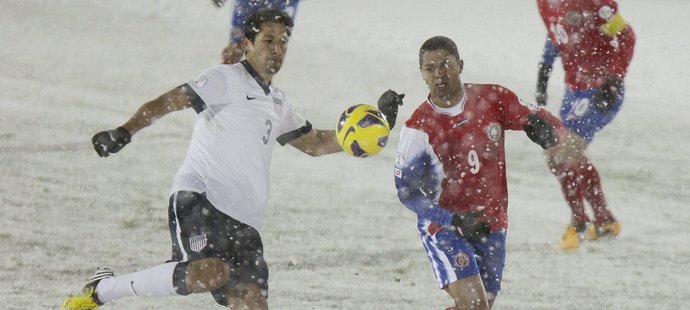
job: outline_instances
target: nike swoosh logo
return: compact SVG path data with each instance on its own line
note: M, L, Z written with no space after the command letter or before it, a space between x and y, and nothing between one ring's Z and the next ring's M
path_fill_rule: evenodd
M134 288L134 281L131 281L130 284L132 291L136 296L139 296Z
M246 97L247 100L252 100L256 99L256 97L252 97L248 95Z
M453 125L453 128L456 128L468 122L469 122L470 119L468 118L466 118L461 121Z

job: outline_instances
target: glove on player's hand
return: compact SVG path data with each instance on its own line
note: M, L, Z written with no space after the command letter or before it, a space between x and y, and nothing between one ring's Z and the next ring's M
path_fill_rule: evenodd
M593 95L592 101L594 108L602 112L606 112L612 109L615 103L616 99L620 93L622 82L620 78L613 76L608 78L602 85L600 89Z
M116 153L122 149L126 145L131 141L131 135L128 130L122 127L119 127L113 130L103 131L98 133L93 136L92 141L95 150L100 157L106 157L113 153Z
M398 111L398 107L402 105L405 94L399 94L394 91L389 89L382 94L379 98L377 102L378 108L384 115L389 124L390 130L395 126Z
M456 227L463 237L470 241L475 242L481 241L484 237L490 233L490 228L489 223L480 220L481 212L477 211L469 211L471 212L459 213L454 215L452 219L451 224Z

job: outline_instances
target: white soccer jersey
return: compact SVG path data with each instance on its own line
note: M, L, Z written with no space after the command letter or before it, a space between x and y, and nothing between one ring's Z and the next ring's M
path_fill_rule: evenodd
M281 90L270 85L263 84L261 78L248 63L245 61L234 65L220 65L207 70L197 79L182 86L191 88L199 97L191 103L198 114L191 141L186 157L176 175L172 191L193 191L206 194L208 200L220 211L260 231L266 209L269 187L269 172L273 146L277 141L283 145L307 132L311 129L311 125L296 112Z

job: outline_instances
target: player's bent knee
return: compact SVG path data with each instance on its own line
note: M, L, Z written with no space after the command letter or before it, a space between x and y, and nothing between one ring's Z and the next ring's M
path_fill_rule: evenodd
M213 296L218 304L234 309L268 309L268 305L267 301L268 293L265 289L255 284L239 284L223 292L214 292Z
M178 294L183 295L187 295L191 293L196 293L207 292L219 288L229 281L230 275L230 268L225 262L218 258L205 258L189 262L179 263L176 267L173 279Z

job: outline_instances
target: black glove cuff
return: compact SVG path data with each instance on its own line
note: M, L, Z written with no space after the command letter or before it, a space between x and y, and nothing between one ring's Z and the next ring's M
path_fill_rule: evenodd
M122 127L117 127L119 128L114 129L115 134L111 133L115 141L122 144L126 144L130 142L131 142L131 134L126 128Z

